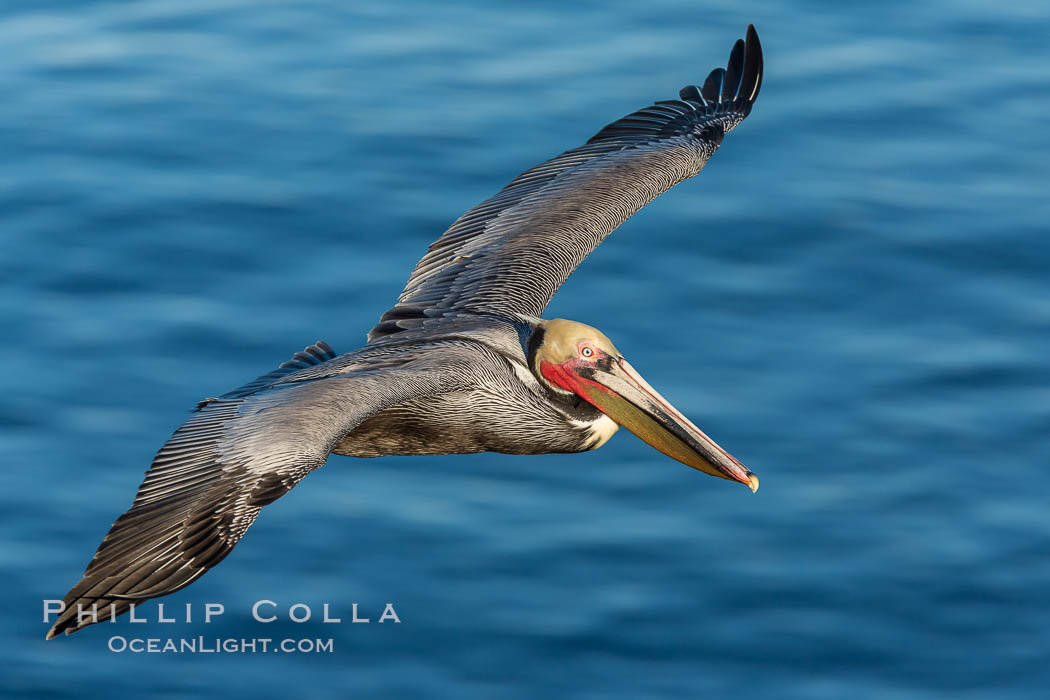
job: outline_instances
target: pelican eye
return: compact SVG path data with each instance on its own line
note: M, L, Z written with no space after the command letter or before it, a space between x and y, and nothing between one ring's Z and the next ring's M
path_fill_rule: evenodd
M581 356L588 359L594 357L595 353L594 349L588 345L584 345L580 351Z

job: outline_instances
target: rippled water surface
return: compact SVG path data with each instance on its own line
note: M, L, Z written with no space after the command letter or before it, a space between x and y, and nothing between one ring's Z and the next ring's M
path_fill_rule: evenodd
M1 692L6 697L138 696L145 687L165 695L522 698L554 697L1041 698L1050 684L1050 370L1050 202L1046 161L1050 148L1050 7L1046 3L882 2L867 9L796 0L741 10L738 2L546 4L496 7L468 2L349 2L151 1L134 3L6 2L0 10L0 323L5 374L0 383L3 615ZM152 455L197 401L248 381L319 338L349 352L394 299L423 250L455 217L534 163L583 142L607 122L704 77L751 21L760 29L768 66L760 100L705 170L628 221L565 285L547 313L600 326L653 385L762 477L759 493L700 475L653 451L625 431L596 453L521 458L501 455L359 460L337 457L265 513L222 566L165 603L197 606L194 623L157 624L155 603L142 606L150 623L102 625L45 644L40 601L66 593L115 517L126 508ZM131 654L106 649L110 637L333 638L332 654ZM313 606L311 622L258 624L249 611L257 599ZM223 602L227 613L205 626L203 603ZM384 603L393 602L402 624L376 624ZM318 622L325 601L344 624ZM372 624L349 624L353 602Z

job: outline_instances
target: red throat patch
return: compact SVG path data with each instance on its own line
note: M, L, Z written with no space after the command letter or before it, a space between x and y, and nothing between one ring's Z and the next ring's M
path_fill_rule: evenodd
M575 376L561 365L554 364L547 361L541 361L540 365L541 373L550 383L563 389L570 392L577 393L578 388Z
M600 384L580 377L567 367L574 360L570 360L560 365L541 360L540 367L542 375L552 384L579 396L603 412L605 412L604 408L597 400L601 393L613 394L610 390Z

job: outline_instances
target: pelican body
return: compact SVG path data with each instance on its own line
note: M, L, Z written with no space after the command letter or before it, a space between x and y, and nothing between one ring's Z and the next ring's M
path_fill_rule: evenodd
M760 89L763 67L761 47L753 26L734 44L727 67L713 70L703 85L682 88L679 99L660 102L613 122L585 143L521 174L501 191L462 215L430 248L414 269L397 304L383 315L362 349L338 356L324 341L311 345L274 370L218 398L204 399L158 452L129 510L116 520L79 581L68 593L48 638L115 617L139 601L170 594L193 582L229 554L264 506L282 496L333 453L353 457L499 452L516 454L569 453L598 449L622 426L663 453L695 469L757 489L758 479L654 390L599 330L573 321L541 318L542 311L571 272L613 229L662 192L700 171L728 133L748 115Z

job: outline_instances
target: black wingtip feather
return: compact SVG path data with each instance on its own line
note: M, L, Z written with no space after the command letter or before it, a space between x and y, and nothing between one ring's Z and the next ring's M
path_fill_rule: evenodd
M698 87L694 85L687 85L680 90L679 95L682 100L698 102L702 104L704 103L704 99Z
M763 75L763 51L754 25L749 25L747 29L743 62L743 71L738 98L750 108L757 97L760 89Z
M745 43L743 39L738 39L735 43L731 51L722 85L721 97L723 102L731 102L737 98L743 72L744 64Z
M722 68L715 68L707 77L701 90L701 94L707 101L716 103L720 102L723 81L726 71Z

